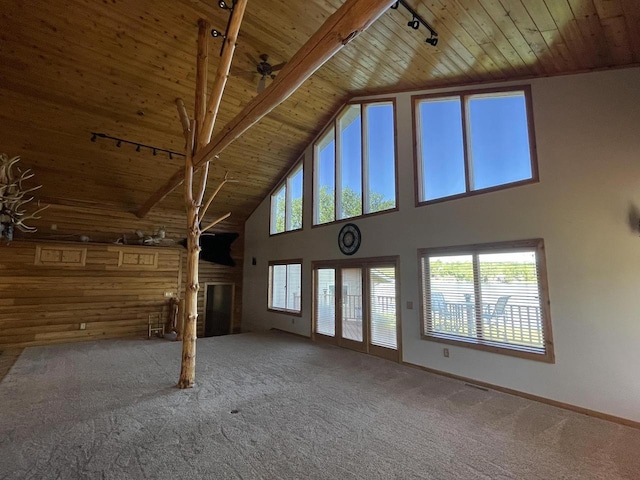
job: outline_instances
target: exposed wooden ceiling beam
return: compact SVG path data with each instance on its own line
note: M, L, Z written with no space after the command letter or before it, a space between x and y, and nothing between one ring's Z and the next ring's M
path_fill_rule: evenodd
M199 167L221 152L256 123L295 92L310 76L359 34L365 30L393 4L396 0L347 0L338 10L331 15L319 29L290 60L267 89L250 101L236 117L202 149L194 157L194 168ZM148 212L183 181L183 171L181 168L136 211L137 217L144 218Z
M200 125L197 140L199 148L203 147L210 142L222 97L222 93L226 85L229 75L231 63L235 51L238 34L243 18L246 7L247 0L238 0L234 7L227 34L223 41L225 42L220 63L209 100Z

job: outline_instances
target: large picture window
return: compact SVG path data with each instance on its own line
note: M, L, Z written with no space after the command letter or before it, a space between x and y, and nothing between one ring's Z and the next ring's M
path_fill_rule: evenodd
M357 103L346 106L314 145L314 226L396 208L396 169L395 114L393 101L378 101L370 103Z
M288 261L279 261L269 262L269 277L268 310L274 310L297 314L301 314L301 260L290 260Z
M514 242L460 247L425 249L419 250L422 294L422 326L424 339L451 343L550 362L554 361L543 243L541 239Z
M303 163L301 160L290 172L278 187L274 191L271 197L270 231L271 235L287 231L298 230L302 228L303 196Z
M530 91L529 87L519 87L514 89L424 96L413 96L413 100L416 129L416 156L418 179L418 203L422 204L454 198L490 190L529 183L538 180L531 110Z

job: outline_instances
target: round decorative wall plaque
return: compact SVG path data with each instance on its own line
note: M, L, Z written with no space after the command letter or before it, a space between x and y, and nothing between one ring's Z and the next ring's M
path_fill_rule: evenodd
M338 235L338 244L341 252L346 255L354 255L358 250L361 243L361 233L358 227L355 224L349 223L343 226Z

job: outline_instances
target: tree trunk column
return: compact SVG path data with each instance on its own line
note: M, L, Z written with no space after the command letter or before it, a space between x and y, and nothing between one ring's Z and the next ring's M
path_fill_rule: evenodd
M198 280L199 240L199 233L197 225L190 225L189 233L187 243L187 276L185 298L185 306L183 332L183 343L181 369L178 385L181 389L193 387L195 380L195 367L198 311L197 305L199 286Z

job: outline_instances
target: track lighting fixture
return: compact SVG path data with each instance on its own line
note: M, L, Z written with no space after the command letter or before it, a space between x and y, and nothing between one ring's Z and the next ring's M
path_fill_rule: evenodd
M135 150L137 152L141 152L142 148L146 148L152 151L153 155L156 156L158 152L163 152L167 154L169 159L173 160L174 156L184 157L185 155L181 153L170 150L152 146L115 137L103 133L91 132L91 141L96 142L98 138L102 138L114 141L117 148L121 148L122 144L126 144L131 145L136 147Z
M230 0L218 0L218 7L229 12L229 16L225 30L225 32L223 35L218 29L212 29L210 32L211 36L215 38L222 37L220 38L226 39L228 34L229 29L233 11L235 7L237 0L231 0L231 6L226 2ZM222 42L222 45L220 51L220 57L223 53L227 42Z
M407 26L415 30L419 29L420 25L423 25L429 32L432 35L424 41L430 45L435 47L438 43L438 35L436 31L428 24L424 18L417 13L414 9L407 4L406 0L399 0L389 7L395 10L397 10L401 4L409 13L411 16L411 20L407 22Z

